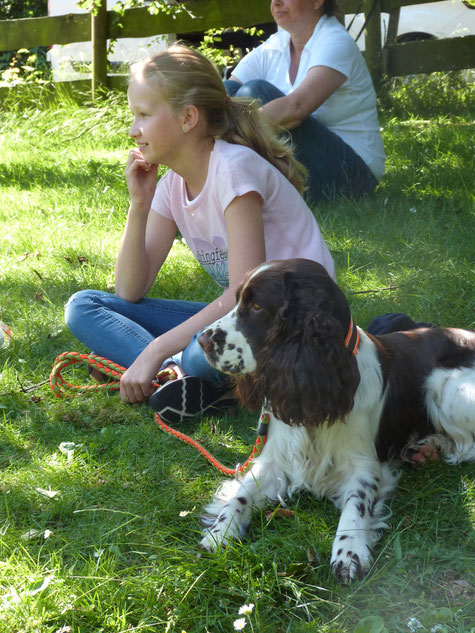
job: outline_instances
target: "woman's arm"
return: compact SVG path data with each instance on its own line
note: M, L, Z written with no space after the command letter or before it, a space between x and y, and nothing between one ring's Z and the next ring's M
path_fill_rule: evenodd
M343 84L347 77L335 69L325 66L315 66L309 69L305 78L292 93L264 104L261 109L271 121L287 129L292 129L299 125L306 117L310 115L320 106Z
M151 383L164 361L187 346L195 334L231 310L235 303L236 290L247 272L266 259L262 217L262 198L254 191L234 199L224 212L228 239L228 260L229 288L219 297L199 312L178 326L152 341L123 375L120 384L122 399L131 402L143 401L153 393Z

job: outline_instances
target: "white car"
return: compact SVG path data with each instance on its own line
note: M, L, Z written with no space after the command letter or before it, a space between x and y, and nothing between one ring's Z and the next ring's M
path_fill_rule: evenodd
M426 39L454 37L475 34L475 6L465 3L461 0L444 0L446 1L414 5L401 7L397 35L397 39L399 43ZM345 15L345 24L352 36L357 39L364 24L364 14ZM382 43L385 44L388 26L389 14L381 13L382 26ZM364 31L356 41L360 49L364 51Z
M91 78L91 68L92 50L90 42L82 42L63 45L53 45L48 54L48 58L51 64L54 82ZM172 39L164 34L153 37L141 38L130 38L118 39L115 43L112 51L107 57L112 68L119 68L125 64L129 64L166 48ZM75 0L48 0L48 15L53 16L74 13L85 13L86 9L80 9L76 4ZM118 0L107 0L107 7L110 11Z

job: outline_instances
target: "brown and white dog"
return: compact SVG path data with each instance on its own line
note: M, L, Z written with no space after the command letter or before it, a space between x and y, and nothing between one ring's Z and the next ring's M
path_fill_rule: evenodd
M307 259L268 262L250 273L238 291L236 308L202 332L200 343L213 367L237 377L238 391L244 405L255 409L268 402L271 418L267 443L247 474L222 485L207 510L202 547L212 551L246 534L253 508L262 507L268 499L282 501L298 490L307 490L318 497L329 497L342 512L331 554L331 566L337 578L346 582L366 574L372 562L372 548L390 515L383 502L396 486L397 474L393 467L402 461L420 461L440 454L448 463L475 460L475 331L437 327L395 333L374 337L354 325L346 298L321 265Z

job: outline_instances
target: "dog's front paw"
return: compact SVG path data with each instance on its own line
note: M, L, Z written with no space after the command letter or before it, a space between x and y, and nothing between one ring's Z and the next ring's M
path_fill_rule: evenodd
M370 548L365 539L357 538L347 535L341 535L336 537L332 547L331 568L336 580L347 583L357 579L362 579L368 572L372 562L372 557Z
M200 542L199 547L203 550L207 552L211 552L213 553L217 551L220 547L225 547L227 543L220 542L216 536L211 530L205 530L204 535Z
M246 536L250 522L245 518L239 515L227 513L227 507L225 507L218 517L214 517L206 516L202 517L202 523L206 526L203 537L200 543L200 547L205 550L210 552L214 552L221 548L225 548L230 541L239 541Z

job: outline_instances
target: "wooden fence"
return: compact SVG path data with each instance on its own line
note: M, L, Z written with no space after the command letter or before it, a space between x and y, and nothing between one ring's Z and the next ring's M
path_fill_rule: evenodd
M192 0L182 3L187 10L171 15L160 13L152 16L146 8L127 9L121 17L116 12L106 10L106 0L102 0L96 15L82 14L9 20L0 21L0 52L56 44L91 41L93 45L93 62L91 86L93 95L99 86L114 88L122 87L120 78L107 74L107 39L118 39L126 37L145 37L163 34L187 33L221 27L239 26L244 27L272 21L268 0ZM475 67L475 35L438 40L429 40L399 44L395 43L400 7L416 4L420 4L420 0L340 0L340 15L364 12L367 22L365 28L365 59L377 88L385 74L390 76L426 73ZM389 12L388 41L384 49L381 44L381 12ZM0 89L0 98L4 92L8 89ZM423 0L428 3L438 0Z

